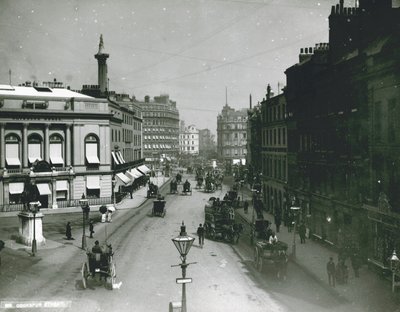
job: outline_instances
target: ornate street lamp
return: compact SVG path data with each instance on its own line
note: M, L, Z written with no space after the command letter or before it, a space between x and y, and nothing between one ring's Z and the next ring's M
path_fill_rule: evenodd
M83 215L82 224L83 228L82 241L82 249L86 250L87 244L86 244L85 225L85 217L87 213L88 215L89 209L88 200L86 199L84 194L82 194L82 198L79 201L79 203L82 209L82 217Z
M293 217L293 237L292 254L293 258L296 258L296 229L297 221L296 223L297 215L297 214L301 207L293 206L289 209L292 211L294 219Z
M390 268L392 272L392 292L395 292L395 287L399 285L400 285L400 282L396 282L396 274L399 269L400 260L399 259L397 255L395 250L393 250L393 253L391 257L389 258L390 262Z
M180 231L180 235L172 239L175 246L180 254L180 256L182 263L178 265L173 266L180 266L182 270L182 279L177 279L177 283L182 283L182 302L181 306L182 308L182 312L187 312L186 305L186 286L185 288L186 283L190 283L191 279L186 279L186 269L188 265L196 263L195 262L191 263L186 263L186 257L195 239L195 238L188 236L186 232L186 228L182 220L181 230Z
M34 218L33 219L33 231L32 250L32 256L36 256L35 255L37 251L36 232L36 213L38 213L40 209L41 204L38 200L37 202L30 202L29 205L30 212L33 213Z

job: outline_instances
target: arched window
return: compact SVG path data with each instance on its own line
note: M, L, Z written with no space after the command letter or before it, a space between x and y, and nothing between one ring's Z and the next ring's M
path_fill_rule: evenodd
M8 134L5 138L5 143L6 161L7 167L12 167L21 166L20 157L20 147L21 141L19 136L13 133L12 134Z
M54 134L49 137L50 148L49 153L50 151L50 160L52 165L59 166L63 166L64 164L64 156L63 158L64 152L63 154L64 148L64 142L62 137L58 134Z
M39 134L35 133L28 136L28 157L29 163L33 163L37 160L42 160L42 142L43 142L42 138Z
M99 140L97 136L93 134L90 134L86 136L85 141L85 152L86 160L88 165L98 165L100 164L99 157Z

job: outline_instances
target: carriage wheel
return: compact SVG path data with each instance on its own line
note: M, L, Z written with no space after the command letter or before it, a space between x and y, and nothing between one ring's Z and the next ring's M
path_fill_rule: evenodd
M87 287L87 283L88 271L87 264L85 261L82 265L81 271L82 277L82 284L84 289L88 288Z

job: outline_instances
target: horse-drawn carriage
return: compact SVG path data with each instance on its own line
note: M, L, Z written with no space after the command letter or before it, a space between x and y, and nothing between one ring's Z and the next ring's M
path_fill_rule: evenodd
M109 288L109 289L113 289L115 284L116 278L116 271L115 264L113 260L113 253L112 248L110 244L103 247L104 250L101 252L97 252L87 251L87 261L82 264L81 272L82 276L82 282L83 288L87 288L89 278L94 279L98 276L100 280L104 279Z
M197 184L196 182L196 188L199 189L202 187L204 179L202 176L197 176L196 179Z
M157 197L158 191L158 186L154 184L151 181L148 187L147 194L147 198L153 198Z
M178 172L176 175L176 179L175 177L177 184L180 184L182 181L182 174Z
M215 186L213 177L209 176L208 175L205 179L205 183L204 190L206 193L213 192L215 191Z
M235 213L233 208L229 206L227 202L217 200L215 197L211 197L205 207L205 219L204 224L205 232L205 236L209 238L217 240L219 239L233 243L237 243L243 228L242 224L238 223L235 223Z
M185 195L192 195L192 191L191 186L189 181L188 183L187 179L183 185L183 189L182 194Z
M166 213L166 206L165 208L166 202L162 196L159 196L156 201L155 199L153 202L152 215L153 216L157 216L164 217Z
M172 180L170 183L170 194L177 194L178 192L178 185L176 181L177 180Z
M255 244L254 253L254 259L256 268L261 272L264 265L270 265L276 273L279 279L286 279L286 271L288 259L287 254L288 245L285 242L279 241L271 243L266 241L259 241Z

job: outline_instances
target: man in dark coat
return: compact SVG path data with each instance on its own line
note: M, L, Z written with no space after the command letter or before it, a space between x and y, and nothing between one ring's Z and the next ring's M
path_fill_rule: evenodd
M66 229L66 236L68 240L71 240L72 238L72 231L71 227L70 222L67 222Z
M90 234L90 238L93 238L94 229L94 225L92 220L90 220L89 227Z
M301 222L300 226L299 227L299 237L300 235L301 244L305 243L306 235L306 226L304 222Z
M332 257L330 257L330 259L327 264L327 271L328 275L329 285L335 287L335 280L336 276L335 275L336 271L335 264Z
M199 223L199 228L198 226L197 232L199 239L199 244L201 248L203 248L204 242L204 228L201 223L200 225Z

